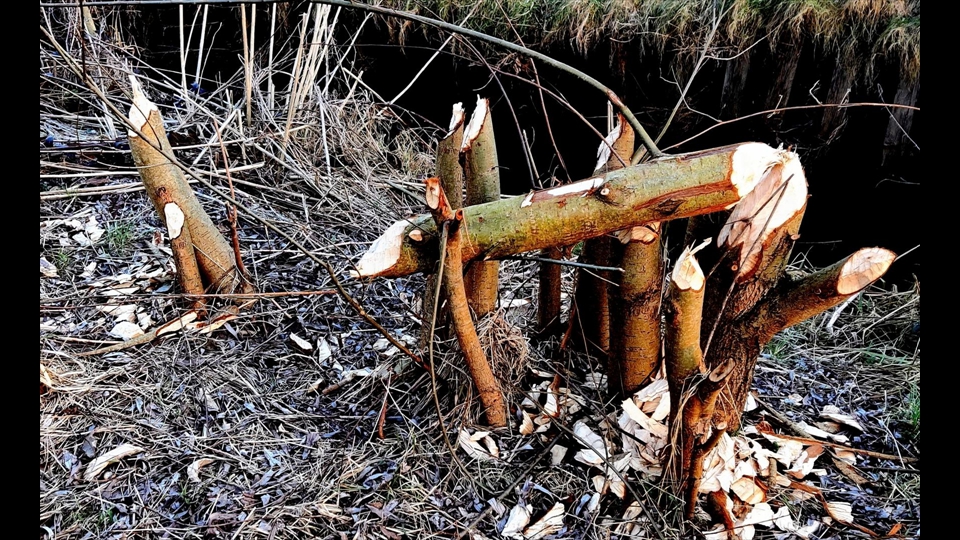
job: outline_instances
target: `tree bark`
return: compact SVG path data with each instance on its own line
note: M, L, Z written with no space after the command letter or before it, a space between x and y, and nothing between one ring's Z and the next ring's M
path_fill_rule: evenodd
M612 379L611 388L615 388L618 378L621 395L630 395L646 383L659 367L661 350L661 297L663 289L663 267L660 222L623 231L620 235L621 241L629 241L623 247L620 265L624 270L619 285L611 296L611 368L617 370Z
M753 51L746 50L740 52L736 58L726 61L726 65L720 106L721 118L737 118L740 113L740 106L749 73L750 62Z
M783 152L759 143L745 143L716 149L674 156L630 167L572 184L499 201L465 208L461 247L464 262L480 257L491 259L549 247L567 245L630 227L724 210L750 193L758 180L769 167L782 160ZM395 223L377 239L357 264L353 277L397 277L433 269L439 254L435 225L429 215L420 215Z
M829 267L802 277L784 276L764 299L753 316L763 330L762 336L767 342L780 331L817 315L858 293L884 274L896 257L895 253L882 248L875 247L862 249Z
M546 334L559 327L562 306L561 289L561 280L562 270L560 264L540 263L539 272L538 307L538 329L542 334ZM542 249L541 257L558 260L562 259L562 249L554 247Z
M495 140L488 100L478 98L477 104L470 121L465 130L461 149L463 156L466 181L466 204L471 206L498 201L500 197L499 167ZM471 263L464 279L470 304L476 314L482 316L495 309L498 296L498 282L499 262L483 260Z
M604 356L608 353L610 345L610 308L608 286L612 277L610 271L578 268L575 296L575 305L569 323L572 327L571 336L578 342L582 342L585 351ZM599 266L610 266L611 256L611 237L604 235L585 241L579 259L582 263Z
M804 42L802 33L797 33L796 37L788 40L784 40L777 44L780 50L772 51L771 58L779 67L774 85L770 88L765 107L769 109L788 106L793 84Z
M703 469L703 458L724 429L713 425L713 412L720 383L730 370L708 374L703 358L700 343L705 277L694 255L696 250L687 247L675 264L666 296L666 323L664 343L665 361L671 406L669 423L674 445L668 456L668 471L677 479L686 500L685 513L690 520L693 516Z
M232 248L205 212L180 170L155 149L155 145L168 152L172 152L158 108L144 94L135 78L131 77L134 98L129 115L131 122L139 127L141 133L151 138L148 142L134 133L128 133L131 152L147 192L161 218L165 220L164 207L168 201L176 203L183 212L199 268L207 286L218 292L225 293L253 293L253 287L236 267L236 257ZM165 193L165 199L158 198L159 193Z
M718 235L717 243L724 251L724 257L708 279L703 311L704 328L700 335L706 368L713 370L732 364L733 373L726 380L723 391L724 397L716 412L715 423L734 430L739 427L740 417L752 377L755 361L765 343L752 322L751 312L780 278L787 264L798 234L807 199L806 182L798 160L794 157L771 168L754 189L731 213Z
M464 207L463 191L464 187L463 180L463 171L459 160L461 148L463 142L465 117L462 103L455 103L453 109L447 135L439 141L437 149L436 168L436 175L440 180L441 186L448 199L450 207L454 210Z
M426 198L437 225L446 229L446 256L442 270L443 290L448 301L451 317L458 340L470 373L478 392L488 424L495 427L505 426L507 421L506 408L501 388L482 349L470 312L464 286L462 261L460 255L460 230L463 219L463 210L454 211L448 203L438 178L431 178L426 181Z
M613 277L619 286L608 286L610 298L610 353L608 374L609 388L624 397L639 389L659 367L661 346L661 333L660 308L663 284L662 273L662 252L660 239L661 223L652 223L616 232L617 242L612 242L614 255L611 260L623 269L623 273ZM608 171L623 168L624 158L632 155L634 143L632 128L620 117L618 124L611 136L613 151L604 166ZM619 129L619 136L613 137Z
M915 111L911 109L897 108L891 111L884 139L883 164L886 164L903 153L904 144L909 138ZM919 78L910 78L903 74L894 98L894 103L906 105L916 106L919 99L920 83Z
M827 94L826 103L836 104L849 102L850 93L856 80L857 72L857 62L855 58L854 44L842 47L842 51L838 57L831 79L830 88ZM828 143L835 138L845 123L846 117L846 110L839 107L829 107L824 109L821 125L821 135Z
M161 186L152 197L163 204L163 220L166 224L179 284L184 294L191 295L196 295L191 307L199 311L203 309L204 301L202 297L204 289L201 273L197 261L190 235L190 228L186 226L185 215L180 206L174 202L165 188Z

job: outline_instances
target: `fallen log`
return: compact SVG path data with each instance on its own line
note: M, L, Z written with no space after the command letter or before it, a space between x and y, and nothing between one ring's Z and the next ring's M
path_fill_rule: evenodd
M548 247L568 245L616 231L649 223L689 217L727 209L749 194L767 170L786 159L787 152L759 143L744 143L725 147L675 156L629 167L560 187L465 208L461 242L462 260L493 259ZM373 243L351 273L355 277L398 277L434 269L439 255L436 224L428 213L396 222Z

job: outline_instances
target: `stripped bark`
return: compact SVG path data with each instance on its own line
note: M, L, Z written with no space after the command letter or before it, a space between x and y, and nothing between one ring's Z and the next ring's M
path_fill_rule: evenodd
M485 204L465 207L461 243L463 261L481 257L491 259L549 247L567 245L623 229L650 223L720 211L738 202L752 190L755 184L771 165L782 161L784 152L759 143L745 143L716 149L674 156L630 167L564 186ZM375 241L357 264L353 277L398 277L432 269L438 258L436 227L428 214L397 221Z
M442 272L442 281L456 335L472 378L477 388L488 424L495 427L505 426L507 418L503 393L480 344L470 312L464 286L462 261L460 255L460 232L463 219L463 209L452 210L437 177L426 179L426 199L437 225L446 229L447 234L446 255Z
M160 187L153 197L163 204L163 220L167 227L168 235L179 282L182 292L188 295L197 295L192 302L192 309L202 311L204 303L204 288L189 229L186 225L185 215L182 209L170 196L165 187Z
M466 204L471 206L500 200L499 166L495 140L488 100L479 98L470 121L465 130L461 150L464 161L466 192ZM499 261L474 261L469 267L465 279L467 293L470 305L478 316L482 316L495 309L498 296L498 283Z
M441 187L448 198L449 206L454 210L461 208L463 204L463 173L459 162L459 158L463 135L464 112L461 103L455 103L453 107L452 116L447 135L437 143L436 174L440 181ZM425 348L429 335L429 323L434 311L434 303L437 277L441 272L429 274L426 283L424 297L422 304L422 319L426 323L422 326L421 339L421 348ZM438 315L437 328L445 326L446 310L439 310Z
M129 119L149 140L145 140L132 131L128 133L131 152L148 194L161 218L165 219L164 207L168 201L176 203L183 212L199 268L207 286L220 293L253 293L253 288L236 266L234 251L206 213L178 167L156 150L155 146L172 153L172 149L165 132L159 110L144 94L138 82L131 76L134 100L129 113ZM165 193L169 199L158 199L158 193Z

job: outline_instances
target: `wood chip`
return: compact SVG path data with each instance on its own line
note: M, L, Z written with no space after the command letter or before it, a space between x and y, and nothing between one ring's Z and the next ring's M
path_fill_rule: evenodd
M565 506L558 501L546 514L533 524L524 529L524 537L528 540L533 540L540 539L558 532L563 526L563 520L565 513Z
M84 479L88 481L94 481L107 466L129 456L137 454L145 450L141 447L125 443L120 445L112 450L105 453L90 462L84 474Z
M199 477L199 470L203 467L210 464L214 463L214 460L210 458L201 458L192 462L187 468L187 475L190 480L197 483L201 481Z
M294 343L298 348L304 351L310 351L313 349L313 345L308 341L300 337L294 333L290 333L289 337Z

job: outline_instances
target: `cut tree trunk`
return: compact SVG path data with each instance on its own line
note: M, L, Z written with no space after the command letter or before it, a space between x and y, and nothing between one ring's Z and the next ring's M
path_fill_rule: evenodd
M544 248L568 245L630 227L724 210L747 195L767 169L782 160L781 151L759 143L746 143L716 149L674 156L630 167L564 186L485 204L465 208L461 244L463 261L479 258L493 259ZM398 277L434 269L439 254L435 224L429 215L420 215L396 222L375 241L357 264L353 277Z
M179 205L173 201L165 187L160 187L154 196L163 206L163 220L167 227L168 234L179 283L184 294L195 295L191 308L201 312L204 302L202 296L204 292L204 286L194 250L189 228L186 224L185 214Z
M670 422L673 445L665 467L675 478L686 503L685 512L688 518L694 515L704 461L724 432L739 429L741 415L753 378L754 366L763 348L777 332L820 313L862 290L885 272L895 257L891 252L877 248L863 249L828 269L797 279L784 273L807 203L806 179L794 153L784 152L782 161L770 167L752 190L730 213L718 232L713 254L706 254L714 267L707 280L691 251L685 251L675 267L666 299L665 361L671 400ZM688 241L708 235L710 220L698 217L688 224Z
M464 133L461 151L463 155L466 181L466 204L471 206L500 200L500 183L498 158L488 100L478 98L476 107ZM483 260L471 262L465 277L465 282L470 305L479 318L495 309L498 296L498 282L499 262Z
M166 135L158 108L145 95L136 79L131 75L134 99L129 114L129 119L150 140L145 140L135 133L128 133L131 152L148 194L161 218L166 222L165 206L171 202L176 204L183 214L198 266L204 279L205 289L223 293L253 293L253 287L237 267L235 251L207 215L180 170L158 151L156 146L172 154L172 149Z
M772 190L770 201L780 206L773 214L754 211L751 223L747 210L747 199L732 213L725 230L734 232L726 235L721 231L720 238L735 260L723 260L708 281L704 309L704 324L701 336L705 364L710 371L731 364L733 371L724 383L713 421L714 425L734 430L740 426L740 417L752 382L755 363L762 349L777 332L822 312L863 289L883 274L896 256L892 252L878 248L863 249L831 267L803 278L793 278L784 273L806 203L806 189L795 191L789 187L780 191ZM781 175L773 171L755 193L778 182L767 183ZM788 164L783 167L782 176L792 167ZM764 227L760 234L756 234L755 226ZM738 224L746 226L737 231Z
M609 351L611 330L608 286L612 277L610 271L605 270L578 268L575 295L575 302L569 322L571 329L570 334L576 342L582 343L586 351L603 356ZM578 261L586 264L607 267L611 266L611 238L605 235L585 241Z
M610 301L610 323L609 388L621 396L627 396L639 389L659 367L661 346L660 325L660 307L663 284L662 273L663 264L660 238L661 224L656 222L616 232L617 242L612 242L613 262L623 268L623 273L612 277L618 286L608 286ZM602 168L600 164L604 156L601 152L598 168L610 170L620 169L633 153L634 140L633 129L619 116L617 125L608 138L613 140L612 151Z
M561 280L562 270L560 264L540 263L539 270L538 311L538 329L542 335L548 334L559 327L562 306L561 289ZM562 259L562 252L560 248L551 247L541 250L541 257L556 260Z
M455 103L453 107L452 117L447 135L438 142L436 162L436 175L445 194L449 194L447 199L450 207L455 210L463 207L463 173L459 162L459 158L463 135L464 112L461 103ZM438 270L427 277L424 295L422 317L421 348L425 348L429 337L433 314L435 312L434 303L437 280L442 271ZM438 310L436 324L437 328L445 326L446 310Z
M465 117L462 103L455 103L453 109L447 135L438 142L436 164L436 175L440 180L441 186L447 197L450 207L454 210L464 207L463 189L464 191L463 172L459 158L463 142Z
M506 425L507 416L505 404L501 388L482 349L469 309L463 278L463 269L460 254L460 231L463 220L463 210L452 210L447 200L438 178L426 179L426 199L436 222L443 232L441 236L446 237L446 254L442 271L442 281L456 335L472 378L477 388L488 424L495 427L501 427Z
M663 286L663 267L660 222L620 231L618 235L622 248L620 266L624 271L620 278L619 288L612 288L611 300L611 323L610 388L623 396L630 395L644 385L659 368L661 349L661 298Z
M609 352L611 339L610 284L614 278L609 271L580 268L577 273L575 296L575 307L570 322L572 329L571 335L583 341L586 350L604 355ZM629 165L634 147L634 132L622 115L618 114L616 125L600 145L594 175L599 175L624 168ZM580 262L597 266L610 267L613 262L612 240L607 236L601 236L584 242L581 254L579 258Z
M670 460L667 470L676 478L686 501L685 516L689 519L693 518L703 470L703 459L718 441L726 428L712 425L713 412L722 382L730 372L730 365L708 373L704 362L700 342L705 276L694 255L696 250L688 247L680 256L674 268L666 296L666 324L664 342L667 378L670 389L670 425L674 449L668 456Z

